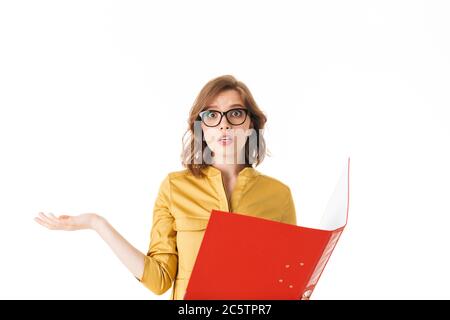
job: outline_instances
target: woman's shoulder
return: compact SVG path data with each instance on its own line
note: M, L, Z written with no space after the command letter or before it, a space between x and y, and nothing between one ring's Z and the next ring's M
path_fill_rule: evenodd
M188 169L184 169L186 170L182 170L170 171L164 175L161 182L160 183L160 188L169 191L174 184L179 184L177 183L186 179L184 178L191 174L190 173Z
M164 180L173 181L171 180L181 179L186 177L192 175L188 169L182 169L184 170L179 170L169 171L165 176Z
M262 173L258 170L258 178L259 176L258 184L262 187L266 187L271 189L272 190L289 191L290 191L290 189L288 185L284 182L279 179L269 175Z

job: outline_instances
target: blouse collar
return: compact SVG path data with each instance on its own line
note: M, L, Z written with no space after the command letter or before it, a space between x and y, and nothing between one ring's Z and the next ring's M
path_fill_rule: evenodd
M254 177L260 174L261 173L252 167L244 167L238 174L238 176ZM206 166L208 167L203 168L203 170L206 175L206 176L211 177L221 174L221 171L213 166L211 165Z

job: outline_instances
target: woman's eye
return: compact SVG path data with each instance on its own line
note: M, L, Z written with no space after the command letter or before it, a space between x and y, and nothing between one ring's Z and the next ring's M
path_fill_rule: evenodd
M242 111L238 110L236 110L232 112L231 115L233 117L240 117L242 115Z
M209 112L208 114L207 112L207 117L211 118L215 118L216 116L217 115L213 112Z

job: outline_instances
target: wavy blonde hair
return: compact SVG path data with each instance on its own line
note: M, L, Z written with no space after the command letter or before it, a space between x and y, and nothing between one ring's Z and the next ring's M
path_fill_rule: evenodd
M249 89L243 82L239 81L232 75L223 75L209 81L201 90L195 100L190 112L188 120L188 128L183 136L182 141L183 146L181 156L182 165L188 169L196 178L205 176L201 170L209 165L203 161L205 150L211 153L211 151L207 145L202 131L201 138L201 142L199 136L194 134L195 123L200 121L199 113L205 109L210 100L223 91L231 89L235 90L240 94L245 106L249 111L249 115L253 125L252 135L257 135L248 137L245 146L245 165L249 167L254 165L257 166L262 162L266 154L266 144L262 133L267 119L256 103ZM249 144L250 137L256 140L256 144ZM196 149L196 145L201 147ZM255 159L251 162L249 159ZM201 159L200 164L198 160Z

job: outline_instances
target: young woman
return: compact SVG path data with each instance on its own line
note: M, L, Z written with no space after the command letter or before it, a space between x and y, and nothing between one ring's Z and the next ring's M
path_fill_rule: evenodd
M189 127L183 139L182 163L186 169L169 173L162 182L154 205L152 226L147 254L142 253L135 248L114 229L103 216L93 213L87 213L75 216L65 215L56 216L51 213L45 214L41 212L35 219L38 223L52 230L71 230L90 229L95 230L136 278L140 282L157 295L162 294L174 284L171 299L183 299L185 292L212 209L250 215L296 225L296 216L294 204L289 187L275 178L269 177L254 169L263 160L266 150L262 132L267 119L257 105L247 86L230 75L225 75L211 80L202 88L191 109L188 121Z

